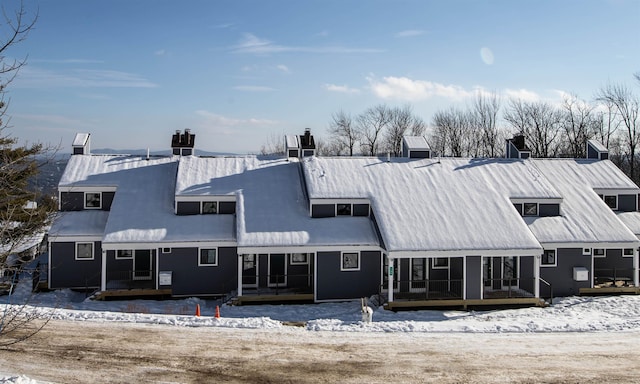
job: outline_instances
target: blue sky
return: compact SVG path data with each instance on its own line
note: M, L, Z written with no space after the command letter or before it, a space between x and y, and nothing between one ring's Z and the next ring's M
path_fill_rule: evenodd
M480 1L373 0L279 1L47 0L24 0L28 11L39 11L39 20L27 40L7 51L7 57L23 58L28 54L28 64L9 88L11 134L25 141L59 144L67 151L76 132L91 132L93 148L133 148L168 149L173 131L190 127L197 136L196 147L214 152L256 153L269 136L300 133L308 126L317 137L325 135L332 113L342 110L355 114L381 102L392 106L409 104L428 123L436 110L469 103L478 89L497 92L504 98L511 96L557 102L566 91L590 100L598 88L610 81L623 83L638 90L632 76L640 70L640 0ZM9 9L17 0L2 3Z

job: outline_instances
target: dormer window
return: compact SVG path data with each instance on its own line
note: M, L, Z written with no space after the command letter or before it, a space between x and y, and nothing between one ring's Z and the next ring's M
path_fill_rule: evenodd
M87 192L86 194L85 192L85 203L84 208L87 209L100 209L101 207L101 193L91 193Z
M202 202L202 206L201 211L202 214L216 214L218 211L217 206L217 202L213 201L204 201L206 202Z
M604 194L603 199L606 205L610 207L613 210L617 210L618 208L618 199L617 195L605 195Z
M336 212L338 216L351 216L352 207L351 204L337 204L337 210Z
M523 206L523 216L538 216L538 204L536 203L524 203Z

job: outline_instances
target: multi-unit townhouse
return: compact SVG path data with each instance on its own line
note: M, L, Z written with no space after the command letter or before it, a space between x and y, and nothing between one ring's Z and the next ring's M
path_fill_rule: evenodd
M606 148L593 141L587 142L588 159L532 159L521 135L506 141L506 158L434 158L424 137L405 137L401 157L317 157L311 132L285 137L285 156L197 156L194 148L195 136L189 130L172 135L172 157L90 154L88 133L76 135L72 156L59 183L59 213L49 233L49 288L97 289L102 295L232 296L237 302L302 300L318 302L382 295L389 308L456 305L541 304L541 297L616 291L637 292L640 215L638 211L640 189L609 160Z

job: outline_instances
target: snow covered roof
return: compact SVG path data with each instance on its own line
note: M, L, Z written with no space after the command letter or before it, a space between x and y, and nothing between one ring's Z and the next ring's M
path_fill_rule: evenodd
M74 138L72 145L72 146L76 147L80 147L84 146L87 142L91 134L87 133L77 133Z
M84 236L93 237L102 236L109 216L109 212L97 210L90 210L86 211L80 211L58 212L49 232L49 240L53 241L58 237L80 237Z
M608 148L605 146L600 142L596 140L590 139L592 140L588 140L588 144L590 145L595 149L600 152L608 152Z
M369 198L387 250L394 252L435 252L477 250L495 251L518 250L523 254L537 254L541 249L540 245L511 203L509 198L560 198L558 192L538 173L521 160L495 159L476 160L472 159L449 158L438 160L428 159L414 160L395 158L388 161L377 158L305 158L303 167L310 199L342 199Z
M407 149L415 150L417 149L424 150L428 150L429 146L426 140L423 136L404 136L403 139Z
M286 147L289 148L299 148L300 146L299 141L299 137L296 135L286 135L285 137L286 143Z
M309 209L300 178L300 162L277 158L261 158L253 156L245 157L226 157L216 158L188 157L180 159L176 184L176 195L236 195L237 239L239 247L290 247L356 245L379 245L372 222L366 217L314 219L309 216Z
M595 191L599 189L626 190L634 194L640 193L640 189L629 179L609 160L557 159L530 159L529 161L560 191L563 197L563 202L561 208L561 216L551 217L529 217L525 218L535 236L543 243L584 243L607 242L611 243L630 242L637 242L637 237L602 200Z

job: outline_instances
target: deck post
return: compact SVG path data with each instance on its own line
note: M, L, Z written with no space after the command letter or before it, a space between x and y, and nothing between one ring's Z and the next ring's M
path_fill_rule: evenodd
M535 255L534 258L534 296L537 298L541 297L540 296L540 263L542 255Z
M395 271L394 270L394 259L388 256L388 272L387 270L388 278L388 303L394 302L393 301L393 291L394 281L393 279Z
M101 263L101 291L106 291L107 279L107 268L106 264L107 254L106 250L103 249L101 254L102 258Z
M243 256L242 254L238 254L238 276L237 295L238 297L242 296L242 285L243 265Z
M639 254L640 248L638 248L638 249L634 251L633 263L634 275L634 286L636 287L640 286L639 265Z

